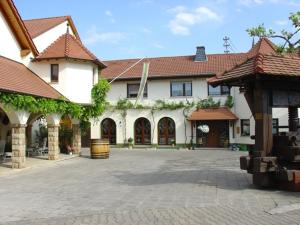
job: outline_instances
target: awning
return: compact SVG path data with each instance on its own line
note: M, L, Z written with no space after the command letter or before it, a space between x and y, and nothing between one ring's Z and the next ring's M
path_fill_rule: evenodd
M206 120L237 120L238 118L235 114L231 112L229 108L225 107L221 107L219 108L201 109L198 110L193 112L188 119L189 120L193 121Z

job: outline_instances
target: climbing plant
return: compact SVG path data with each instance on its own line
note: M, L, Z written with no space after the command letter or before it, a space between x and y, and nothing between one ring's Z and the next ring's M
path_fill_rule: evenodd
M23 95L14 93L0 92L0 102L6 106L10 106L17 110L24 110L33 113L40 113L45 115L53 113L56 113L64 115L69 115L75 118L83 121L87 121L91 118L95 118L101 115L104 111L106 107L106 103L105 99L110 86L106 80L100 80L92 89L91 93L92 97L92 104L87 106L82 105L77 103L70 102L64 98L57 99L50 99L42 97L36 97L27 95Z

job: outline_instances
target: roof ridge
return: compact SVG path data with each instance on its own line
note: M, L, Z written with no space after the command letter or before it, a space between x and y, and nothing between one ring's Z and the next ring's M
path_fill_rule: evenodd
M91 52L76 38L69 34L67 35L70 35L73 40L84 50L87 54L95 60L99 60L98 61L100 60Z
M46 48L35 58L40 58L38 57L42 55L52 47L53 47L53 45L57 43L59 40L60 42L60 38L61 40L65 34L64 34L60 36L54 41Z
M70 17L70 15L67 15L63 16L54 16L50 17L36 18L23 20L24 22L36 20L44 20L49 19L62 18L66 18L66 19Z
M260 53L257 53L259 54L255 57L254 66L254 72L257 73L263 73L264 71L263 65L264 59L264 54Z
M150 57L144 58L147 59L156 59L167 58L171 58L188 57L193 57L196 55L194 54L192 55L185 55L169 56L164 56ZM242 52L238 53L228 53L230 54L223 53L219 53L205 54L208 56L226 56L241 55L245 55L248 53ZM121 61L138 60L144 57L138 57L140 58L135 58L119 59L105 60L102 62L106 62Z
M69 55L69 35L67 32L65 35L65 46L64 53L67 58Z

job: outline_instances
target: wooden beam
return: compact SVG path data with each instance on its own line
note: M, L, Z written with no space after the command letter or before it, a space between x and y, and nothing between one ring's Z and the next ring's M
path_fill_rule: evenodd
M254 107L255 129L255 144L254 157L262 157L269 156L271 153L273 145L272 124L272 110L270 102L270 91L263 88L262 84L258 81L257 81L253 90L254 94Z

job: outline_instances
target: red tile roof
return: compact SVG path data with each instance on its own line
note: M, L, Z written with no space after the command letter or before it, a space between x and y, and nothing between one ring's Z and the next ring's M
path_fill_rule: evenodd
M218 108L202 109L200 109L199 110L192 112L192 113L188 119L189 120L197 121L202 120L237 120L238 118L235 114L230 111L231 110L226 107L222 107Z
M80 37L72 19L70 16L57 16L59 17L40 18L36 19L24 20L24 23L32 39L33 38L34 38L49 30L62 23L66 21L68 21L78 40L79 39L80 41Z
M94 55L85 47L84 47L82 43L72 35L67 33L63 35L62 35L47 48L41 53L36 58L37 61L48 59L55 59L64 58L77 59L91 61L97 64L102 67L106 66Z
M233 66L240 62L247 57L245 53L239 53L237 54L213 54L207 55L207 61L199 62L194 62L195 55L187 56L162 57L152 58L148 58L144 59L121 76L118 80L123 79L131 79L140 78L142 73L143 66L143 62L150 62L149 73L149 79L154 78L170 77L193 76L211 76L221 72L228 68ZM108 79L111 79L117 76L140 60L141 59L127 59L123 60L118 60L106 61L104 62L108 67L101 72L101 76Z
M262 38L248 53L248 58L238 65L228 70L218 74L214 77L207 80L211 83L216 85L223 82L228 82L244 77L259 74L265 76L300 76L300 57L295 54L279 54L277 53L273 43L266 38Z
M43 97L55 99L62 97L62 95L57 91L49 85L37 75L30 70L22 64L4 57L0 56L0 90L6 92L13 92Z

